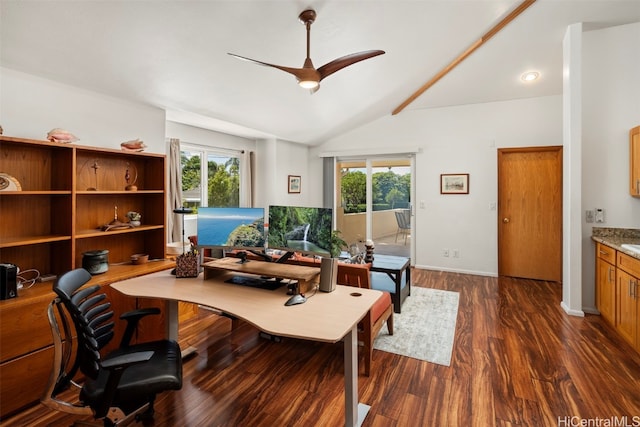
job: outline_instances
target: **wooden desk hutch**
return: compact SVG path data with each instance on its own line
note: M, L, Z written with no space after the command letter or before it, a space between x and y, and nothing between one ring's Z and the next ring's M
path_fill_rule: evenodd
M108 249L109 270L105 273L94 276L90 283L103 285L110 297L117 314L137 307L164 306L164 301L139 298L127 298L107 286L113 282L171 268L174 262L166 259L166 232L165 155L124 151L0 136L0 171L6 184L8 178L14 183L0 192L0 263L13 263L23 272L34 268L41 274L59 275L82 265L83 252ZM46 315L46 307L54 297L49 280L19 289L17 298L0 301L0 419L37 402L46 386L53 359L52 337ZM142 323L137 338L141 340L165 336L163 319L154 318ZM102 231L101 227L110 223L117 214L118 221L127 222L126 215L130 210L142 214L142 226L119 228ZM129 256L137 253L148 253L150 262L133 266ZM124 330L116 330L116 342Z

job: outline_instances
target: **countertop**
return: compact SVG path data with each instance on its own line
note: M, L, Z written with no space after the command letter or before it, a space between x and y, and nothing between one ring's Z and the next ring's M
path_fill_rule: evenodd
M625 249L620 245L627 244L640 244L640 229L610 228L606 228L594 227L592 231L592 240L601 243L635 258L640 259L640 253Z

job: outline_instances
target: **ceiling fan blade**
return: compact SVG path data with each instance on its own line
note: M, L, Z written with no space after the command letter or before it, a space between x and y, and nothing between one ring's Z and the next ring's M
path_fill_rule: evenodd
M303 76L303 73L307 71L300 68L296 68L281 66L260 61L245 57L230 53L227 54L238 59L264 66L275 68L284 71L293 75L299 79Z
M316 12L312 9L308 9L299 14L299 20L306 26L306 58L302 68L285 67L260 61L230 53L227 54L238 59L254 63L260 65L275 68L286 72L295 76L300 86L304 88L311 89L312 94L318 91L320 81L339 70L353 64L386 53L381 50L372 50L359 52L341 57L330 62L317 69L314 66L310 57L310 36L311 24L316 20Z
M385 53L385 51L379 50L369 50L347 55L334 60L318 68L319 75L321 80L338 71L346 67L356 63Z

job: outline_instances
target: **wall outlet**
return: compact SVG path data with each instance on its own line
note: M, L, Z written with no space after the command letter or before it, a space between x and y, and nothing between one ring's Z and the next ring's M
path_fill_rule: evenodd
M595 211L595 222L598 223L604 223L605 221L605 216L604 209L598 208L596 208Z
M460 251L458 249L454 249L453 248L452 253L453 258L459 258L460 256Z
M586 210L585 213L585 217L586 223L593 223L594 221L594 211L592 210Z
M445 257L449 257L449 249L443 249L442 252L442 256Z

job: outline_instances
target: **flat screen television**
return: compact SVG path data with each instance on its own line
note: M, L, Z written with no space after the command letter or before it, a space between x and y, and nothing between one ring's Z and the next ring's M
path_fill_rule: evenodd
M265 212L264 208L235 208L199 207L197 215L197 227L198 247L205 248L243 249L265 250L265 235L264 222Z
M330 257L331 247L331 236L333 224L331 208L296 207L292 206L269 206L268 239L267 245L271 249L278 249L293 252L299 252Z

